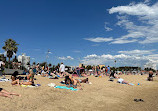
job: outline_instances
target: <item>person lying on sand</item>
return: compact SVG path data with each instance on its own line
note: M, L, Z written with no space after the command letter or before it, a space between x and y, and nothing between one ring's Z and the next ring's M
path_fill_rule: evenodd
M128 82L123 79L119 77L118 76L118 81L116 82L123 84L125 84L132 85L128 83L130 82Z
M2 88L0 88L0 96L12 98L12 95L19 96L20 96L22 95L10 92L7 91Z
M32 69L29 70L29 75L27 77L27 81L24 81L19 84L28 85L33 85L34 83L34 73Z
M80 87L82 85L79 83L89 83L88 80L88 78L82 80L80 79L75 79L72 77L68 75L66 76L65 77L65 84L68 84L70 86L72 84L74 88L77 88L77 84L79 84Z
M13 85L19 85L20 83L18 78L17 80L18 71L16 71L12 74L11 78L12 82L10 83Z
M153 71L149 71L149 77L147 77L148 82L149 81L153 81Z

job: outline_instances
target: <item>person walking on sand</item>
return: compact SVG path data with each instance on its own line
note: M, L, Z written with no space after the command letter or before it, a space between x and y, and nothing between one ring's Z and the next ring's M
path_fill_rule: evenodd
M110 74L110 66L108 66L107 69L107 73Z
M62 62L59 69L59 70L62 76L64 76L65 70L65 66Z
M153 81L153 71L149 71L149 76L147 78L148 81Z

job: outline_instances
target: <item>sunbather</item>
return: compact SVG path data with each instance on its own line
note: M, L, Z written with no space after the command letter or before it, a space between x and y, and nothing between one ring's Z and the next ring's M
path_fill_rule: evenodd
M21 82L21 84L26 85L33 85L34 83L34 73L32 69L29 70L29 75L27 77L27 81Z
M20 81L19 83L19 79L17 79L18 71L16 71L12 74L11 78L12 80L11 84L14 85L19 85Z
M0 96L12 98L12 95L20 96L22 95L18 94L10 92L7 91L2 88L0 88Z
M118 76L118 81L116 82L123 84L125 84L132 85L128 83L130 82L128 82L123 79L119 77Z
M88 78L82 80L80 79L75 79L72 77L67 75L66 77L65 75L65 84L69 84L68 85L72 84L74 88L77 88L77 83L78 83L80 87L82 85L79 83L89 83L88 80Z

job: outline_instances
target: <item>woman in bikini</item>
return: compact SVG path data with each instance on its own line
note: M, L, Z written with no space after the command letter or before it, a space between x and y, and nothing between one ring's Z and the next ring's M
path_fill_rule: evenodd
M12 82L10 83L13 85L19 85L20 83L18 78L17 80L18 71L16 71L12 74L11 78Z
M29 70L29 75L27 77L27 81L21 83L21 84L26 85L33 85L34 83L34 73L32 69Z
M68 85L72 84L74 88L77 88L77 84L79 84L80 87L82 85L79 83L89 83L88 80L88 78L82 80L80 79L75 79L72 77L67 75L66 77L65 75L65 84L69 84Z

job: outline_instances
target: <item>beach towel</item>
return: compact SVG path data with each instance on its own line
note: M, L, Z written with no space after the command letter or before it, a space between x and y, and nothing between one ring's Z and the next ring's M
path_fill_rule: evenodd
M0 79L0 82L5 82L12 81L10 79Z
M30 85L23 85L22 83L21 87L37 87L42 86L40 84Z
M79 90L72 87L60 86L56 86L53 88L65 89L69 89L73 91L76 91Z
M135 85L133 83L129 83L131 85Z
M129 83L131 85L135 85L133 83ZM123 83L121 84L125 84L127 83ZM118 81L118 83L119 83L119 82Z
M60 77L58 74L57 77Z

